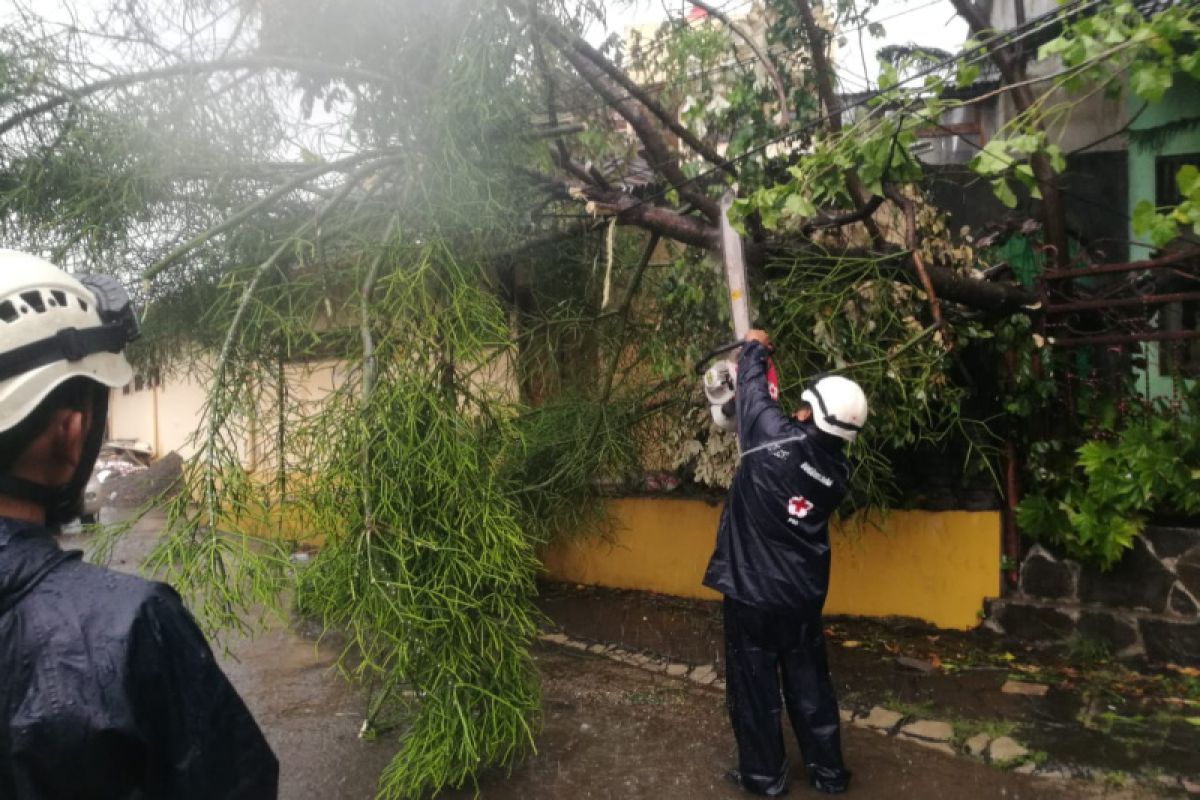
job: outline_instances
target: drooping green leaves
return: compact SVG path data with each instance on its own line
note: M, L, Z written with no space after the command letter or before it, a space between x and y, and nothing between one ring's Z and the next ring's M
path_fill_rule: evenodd
M1129 75L1129 85L1134 94L1141 99L1150 103L1157 103L1161 101L1167 90L1171 87L1173 82L1171 69L1169 65L1151 62L1149 63L1134 63L1131 67Z
M1011 119L971 160L972 169L991 180L996 197L1010 209L1016 202L1010 183L1000 176L1017 180L1037 199L1041 189L1028 165L1035 157L1046 157L1054 173L1064 171L1067 162L1060 148L1044 132L1069 125L1074 107L1099 91L1111 99L1119 99L1126 91L1150 105L1163 102L1180 72L1194 75L1200 68L1196 55L1200 44L1200 12L1194 4L1176 4L1147 17L1129 2L1113 2L1073 17L1063 15L1060 34L1039 48L1039 60L1060 59L1062 68L1040 91L1044 97ZM1150 234L1155 244L1169 240L1170 222L1153 219L1147 209L1135 210L1135 229ZM1181 223L1191 218L1185 207L1176 218ZM1054 90L1058 91L1061 99L1047 103ZM960 83L966 78L960 67Z
M1053 439L1032 449L1033 471L1038 480L1018 506L1018 521L1024 533L1063 548L1069 554L1107 568L1115 564L1129 548L1147 516L1157 513L1192 514L1200 510L1200 425L1195 417L1197 394L1192 390L1173 403L1120 403L1125 411L1118 413L1114 401L1099 401L1106 421L1097 426L1095 437L1081 444L1073 453L1063 451Z

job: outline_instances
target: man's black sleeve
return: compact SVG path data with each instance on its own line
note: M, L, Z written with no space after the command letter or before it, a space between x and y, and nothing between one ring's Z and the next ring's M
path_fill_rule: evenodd
M769 353L765 347L758 342L752 341L744 345L738 360L738 369L736 393L737 422L740 447L743 451L781 437L788 426L789 418L780 409L777 402L770 396L766 374Z
M145 797L175 800L276 800L278 791L278 763L255 720L218 665L205 638L175 592L164 584L157 584L139 610L130 638L128 674L135 721L147 747Z

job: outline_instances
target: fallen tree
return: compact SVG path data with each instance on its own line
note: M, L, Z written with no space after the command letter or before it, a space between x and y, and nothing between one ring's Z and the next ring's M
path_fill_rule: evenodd
M745 25L717 12L711 22L669 21L651 41L594 44L583 32L604 10L593 3L353 0L213 2L126 4L93 20L52 21L19 4L0 34L0 222L8 244L121 275L140 290L148 336L138 356L142 371L207 370L208 401L166 537L153 558L211 630L243 627L247 608L275 605L294 588L300 610L352 635L343 665L372 689L367 729L387 736L398 714L403 721L396 758L380 780L382 797L416 796L430 788L471 783L480 767L509 764L533 743L539 698L527 649L537 626L531 603L538 546L595 520L597 479L619 484L647 459L707 454L697 482L720 486L734 449L688 406L690 357L726 335L724 296L710 262L719 255L719 197L737 180L734 220L744 231L762 320L777 336L787 391L816 371L851 369L873 397L872 434L860 450L859 505L894 500L889 452L963 441L965 467L988 470L994 436L978 416L962 411L973 393L965 352L992 344L1028 355L1034 340L1011 316L1032 303L1028 290L983 274L972 246L921 193L922 168L909 152L920 130L950 105L941 92L955 72L1007 52L998 38L886 81L850 109L835 94L826 53L833 30L869 26L866 5L820 10L804 0L768 0ZM333 359L345 377L319 405L294 393L287 375L296 365ZM325 548L301 574L286 559L298 536L323 538ZM243 446L248 429L263 432L258 471L246 469ZM670 453L647 452L646 440L675 442Z

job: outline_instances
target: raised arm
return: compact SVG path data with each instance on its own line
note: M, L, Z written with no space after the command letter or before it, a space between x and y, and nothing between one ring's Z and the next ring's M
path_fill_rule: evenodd
M765 332L757 330L747 332L747 342L739 355L736 400L739 443L743 451L785 435L789 420L770 393L767 378L769 350L769 340Z

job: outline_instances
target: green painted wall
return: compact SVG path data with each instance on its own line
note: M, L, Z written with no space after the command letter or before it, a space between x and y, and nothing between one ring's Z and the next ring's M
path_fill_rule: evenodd
M1169 156L1200 152L1200 129L1194 129L1171 136L1160 149L1143 148L1131 144L1128 151L1129 189L1129 213L1143 200L1155 202L1155 159L1159 156ZM1131 130L1147 130L1200 113L1200 84L1184 75L1175 75L1175 83L1160 102L1149 106L1130 126ZM1150 398L1171 396L1172 391L1171 381L1159 372L1159 348L1155 343L1145 346L1148 376L1139 374L1139 381ZM1151 248L1135 244L1130 247L1130 260L1144 259L1151 257ZM1131 99L1129 113L1131 119L1141 107L1141 100ZM1130 221L1129 238L1136 243L1139 238L1134 232Z
M1152 150L1131 145L1128 154L1129 182L1129 210L1131 214L1137 203L1144 199L1155 202L1155 157L1200 152L1200 130L1194 129L1172 137L1160 150ZM1200 84L1184 75L1175 75L1175 83L1160 102L1149 106L1130 126L1131 130L1146 130L1200 113ZM1150 257L1150 248L1133 246L1129 257L1134 260ZM1132 118L1141 106L1141 100L1132 99L1128 114ZM1129 237L1134 241L1138 240L1130 221Z

